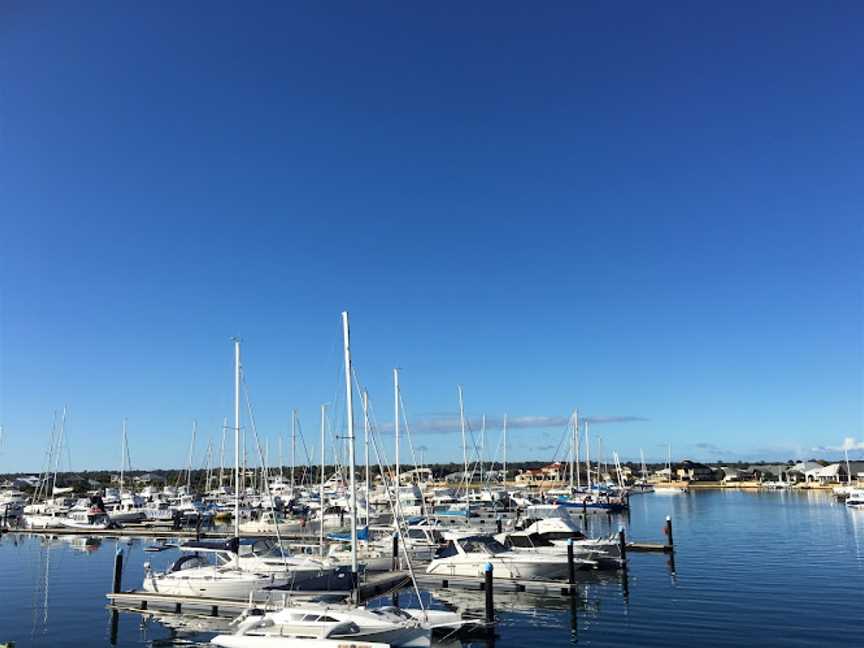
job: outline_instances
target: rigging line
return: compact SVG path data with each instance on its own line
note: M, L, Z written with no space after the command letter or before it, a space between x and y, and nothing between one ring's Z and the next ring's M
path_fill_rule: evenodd
M281 549L282 544L282 540L278 522L273 505L273 498L270 492L270 487L269 482L270 476L266 464L256 426L253 409L250 398L248 384L245 378L245 371L242 371L241 376L249 420L249 425L252 432L256 448L258 452L260 464L264 478L263 491L267 497L265 501L269 503L273 518L276 523L274 525L277 544ZM283 562L283 566L287 569L287 558L283 549L279 551Z
M415 470L415 477L416 475L416 470L418 466L417 462L417 458L413 441L413 437L408 420L407 414L402 394L401 388L400 386L399 395L399 401L402 417L405 427L407 437Z
M398 503L395 507L390 491L390 484L387 479L383 477L384 472L377 442L372 444L375 451L382 477L382 481L385 486L385 492L394 514L394 520L396 524L396 528L402 540L399 544L403 552L411 581L421 609L424 613L424 617L428 620L428 615L426 615L426 609L423 603L410 555L408 551L406 539L408 535L404 517L398 514L399 508ZM397 501L399 496L399 485L397 484L395 489ZM395 482L395 473L392 476Z

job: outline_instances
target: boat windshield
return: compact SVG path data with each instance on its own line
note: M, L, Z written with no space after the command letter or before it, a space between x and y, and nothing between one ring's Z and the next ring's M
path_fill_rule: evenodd
M495 539L476 536L460 539L459 538L458 543L466 553L482 553L497 554L507 552L507 548Z

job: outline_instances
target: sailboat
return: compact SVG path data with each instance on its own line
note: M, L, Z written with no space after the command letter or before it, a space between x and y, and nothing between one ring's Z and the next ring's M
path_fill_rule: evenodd
M248 611L248 618L240 617L237 631L232 635L217 635L210 643L227 648L251 648L275 646L282 648L305 645L324 646L328 640L341 640L341 646L347 642L380 642L384 645L418 648L430 647L432 629L427 611L405 611L394 608L370 608L350 603L346 604L288 604L282 609L264 614ZM352 585L352 599L354 599L358 570L358 542L355 467L355 436L354 431L352 374L348 312L342 312L349 459L350 527Z
M331 577L339 578L338 570L326 565L312 564L306 559L292 561L281 553L267 564L268 556L259 555L241 542L240 501L239 489L234 490L234 538L225 543L190 542L180 546L181 551L188 552L162 572L154 572L146 562L143 586L144 591L186 596L247 599L255 592L264 590L327 589L338 589L337 581L331 582ZM240 483L240 342L235 338L235 483ZM214 558L215 562L209 562L208 556ZM341 582L347 581L343 572Z
M667 482L661 482L654 485L655 493L660 494L678 494L687 493L689 489L686 485L682 486L678 483L673 483L672 478L671 445L667 443L667 456L666 469L668 476Z
M646 494L655 492L654 486L648 482L646 465L643 451L640 447L641 471L641 479L634 484L630 489L630 494Z

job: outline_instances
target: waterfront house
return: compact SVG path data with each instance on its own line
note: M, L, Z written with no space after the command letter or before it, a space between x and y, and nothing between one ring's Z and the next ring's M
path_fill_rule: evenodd
M678 480L685 481L715 481L723 477L714 469L707 465L689 460L685 460L679 464L675 466L675 474Z
M520 472L516 477L516 482L523 484L539 483L544 482L558 482L563 480L566 470L561 462L554 462L554 463L535 469L527 469Z

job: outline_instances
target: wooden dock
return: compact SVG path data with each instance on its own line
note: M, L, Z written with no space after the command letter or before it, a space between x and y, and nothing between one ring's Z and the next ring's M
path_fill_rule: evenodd
M131 612L145 613L153 609L161 611L169 610L179 615L186 609L208 612L208 616L216 617L220 615L220 611L239 612L249 607L249 599L235 599L183 596L149 592L141 590L129 590L105 594L111 607ZM410 582L406 572L389 572L371 575L358 585L358 597L361 602L401 589ZM335 593L309 591L287 592L279 590L254 592L252 599L257 607L267 610L284 606L285 602L292 600L306 600L316 597ZM344 592L346 598L349 592Z

